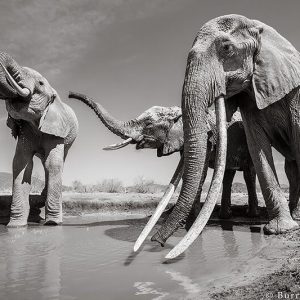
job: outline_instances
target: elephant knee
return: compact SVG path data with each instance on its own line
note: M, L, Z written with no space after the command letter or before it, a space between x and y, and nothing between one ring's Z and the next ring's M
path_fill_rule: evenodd
M56 161L49 163L47 167L46 167L48 171L49 175L49 176L58 175L62 173L63 169L63 162L61 161Z

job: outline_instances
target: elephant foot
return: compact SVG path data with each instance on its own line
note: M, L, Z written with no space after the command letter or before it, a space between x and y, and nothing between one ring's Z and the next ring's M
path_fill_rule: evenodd
M269 235L274 234L281 234L290 231L298 229L299 227L298 223L294 221L291 217L279 217L271 220L269 222L264 228L264 233Z
M260 211L258 207L254 207L252 208L248 208L246 212L246 215L251 218L255 218L260 216Z
M222 210L222 206L221 209L219 213L219 218L222 219L230 219L232 216L232 212L231 208L223 209Z
M48 217L45 221L44 225L47 226L54 226L61 225L62 223L62 221L52 219L48 219Z
M41 217L38 215L29 215L28 220L28 222L37 223L39 224L44 222L45 220Z
M297 221L300 221L300 207L295 209L294 209L291 214L293 219Z
M10 219L9 224L8 222L7 227L12 228L16 228L23 227L27 226L27 222L26 220Z

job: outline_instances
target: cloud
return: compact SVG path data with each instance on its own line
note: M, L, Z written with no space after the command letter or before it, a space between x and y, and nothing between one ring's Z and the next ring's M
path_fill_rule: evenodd
M20 63L35 68L47 76L53 77L59 75L63 69L80 57L80 53L86 49L93 41L97 36L97 32L116 22L123 22L134 19L145 18L156 13L163 13L168 10L168 4L171 0L155 0L149 1L129 0L104 0L100 1L94 0L56 0L52 1L46 0L39 1L31 0L26 1L14 0L0 2L0 14L1 40L2 49L13 55ZM172 8L176 1L172 1Z

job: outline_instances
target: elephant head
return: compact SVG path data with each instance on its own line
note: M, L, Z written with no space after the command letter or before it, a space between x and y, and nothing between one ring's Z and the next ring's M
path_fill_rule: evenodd
M14 131L18 120L22 120L27 121L42 132L64 138L69 130L67 116L65 109L56 91L50 85L46 78L36 71L30 68L19 66L18 64L12 57L5 53L1 52L0 55L0 99L5 100L8 113L9 114L8 125Z
M184 168L183 183L179 198L174 209L152 239L163 245L179 226L184 224L191 210L198 188L205 160L207 144L203 137L208 108L214 104L216 108L218 140L217 155L214 176L205 203L198 217L189 231L180 243L168 254L166 258L174 258L185 250L201 232L209 218L219 194L221 187L226 157L226 110L228 120L238 105L242 107L243 101L237 102L235 96L245 91L250 97L250 105L256 105L258 109L262 109L279 100L300 84L300 57L298 52L291 44L272 28L260 22L237 15L227 15L209 21L199 31L188 55L186 72L182 92L182 113L184 137ZM249 97L239 97L239 99L249 99Z
M178 107L168 107L154 106L147 110L136 118L125 122L118 120L112 116L99 104L90 98L82 94L70 92L69 97L77 99L83 102L92 108L107 128L111 131L126 140L120 143L108 146L103 149L108 150L115 150L126 146L129 144L136 144L136 149L142 149L146 148L157 149L157 156L165 156L181 150L183 147L183 137L181 113L181 109Z

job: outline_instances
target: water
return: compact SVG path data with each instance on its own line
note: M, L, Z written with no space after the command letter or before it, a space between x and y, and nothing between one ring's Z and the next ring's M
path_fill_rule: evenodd
M221 226L209 226L186 253L171 262L166 262L164 257L171 248L177 243L184 234L183 229L169 240L167 245L163 248L151 242L146 242L141 251L135 255L132 251L133 244L145 223L145 219L105 220L101 217L78 217L65 220L64 226L56 227L30 226L23 229L8 229L4 226L0 226L0 299L64 299L68 300L75 299L120 299L124 300L129 299L202 299L199 295L214 288L225 284L234 277L238 278L249 271L253 265L264 261L256 254L269 243L262 233L261 227L235 226L221 229Z

